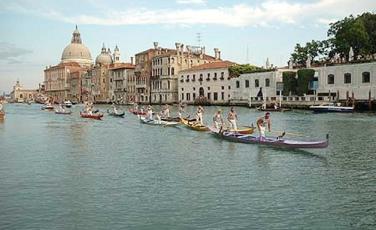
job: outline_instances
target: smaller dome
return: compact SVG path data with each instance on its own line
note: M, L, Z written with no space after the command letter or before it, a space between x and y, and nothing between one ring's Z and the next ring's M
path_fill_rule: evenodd
M96 58L96 64L105 65L113 64L112 63L113 61L111 56L108 51L107 53L104 43L101 51L101 52Z
M112 59L111 55L107 54L104 54L103 53L99 54L96 58L96 64L107 65L112 63Z

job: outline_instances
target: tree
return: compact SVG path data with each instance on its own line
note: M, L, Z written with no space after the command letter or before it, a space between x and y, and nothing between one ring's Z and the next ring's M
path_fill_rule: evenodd
M327 56L329 52L328 49L330 45L330 41L325 40L323 41L318 41L312 40L311 42L307 42L304 47L299 44L299 43L295 45L294 51L291 55L293 61L301 65L305 65L305 64L309 54L313 61L314 60L318 58L322 58L323 56Z
M283 95L288 97L291 91L292 96L296 94L297 82L296 76L296 72L290 71L286 71L282 73L283 83Z
M261 67L253 66L255 65L246 64L242 64L240 65L234 65L230 67L229 68L229 73L231 77L237 77L242 74L247 73L264 72L272 71L275 69L265 69Z

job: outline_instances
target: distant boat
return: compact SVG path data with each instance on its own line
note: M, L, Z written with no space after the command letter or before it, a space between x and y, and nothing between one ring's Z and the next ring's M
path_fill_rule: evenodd
M54 108L54 106L48 103L49 104L45 104L40 108L43 110L53 110Z
M71 101L67 100L69 101L65 101L64 104L64 106L68 108L72 107L72 105L73 105Z
M341 106L340 104L328 103L326 104L310 106L309 108L314 111L312 112L319 113L327 113L331 112L344 113L350 113L354 111L354 107Z

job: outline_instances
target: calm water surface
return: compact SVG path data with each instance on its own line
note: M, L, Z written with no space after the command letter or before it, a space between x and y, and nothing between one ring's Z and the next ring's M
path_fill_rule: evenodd
M122 119L105 116L104 121L86 120L79 117L80 106L73 107L74 114L67 116L41 111L39 105L7 104L6 108L7 116L5 121L0 124L0 229L287 229L376 229L376 114L326 114L316 115L306 111L300 111L272 114L273 130L284 130L316 138L323 138L326 133L330 133L330 146L323 150L285 150L262 146L231 143L214 138L210 134L191 131L182 127L166 128L144 125L129 113ZM250 125L260 113L248 108L237 108L241 124ZM208 123L217 107L206 107L206 119ZM187 111L193 111L194 107L189 107ZM221 107L226 113L229 108ZM100 106L103 111L107 108Z

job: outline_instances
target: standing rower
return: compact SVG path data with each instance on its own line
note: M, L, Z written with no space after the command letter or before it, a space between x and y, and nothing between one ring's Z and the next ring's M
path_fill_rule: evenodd
M268 131L271 132L271 120L270 113L268 112L266 112L264 116L257 119L256 124L259 124L259 122L262 122L264 127L265 126L267 125Z
M196 123L203 125L203 114L204 110L200 105L197 109L196 116Z
M228 116L227 118L229 122L232 129L236 131L237 129L237 122L236 124L237 119L237 115L235 111L234 112L234 107L231 107L229 114L228 112Z
M215 114L213 118L213 124L215 128L220 129L223 127L223 119L221 114L221 110L218 110Z

